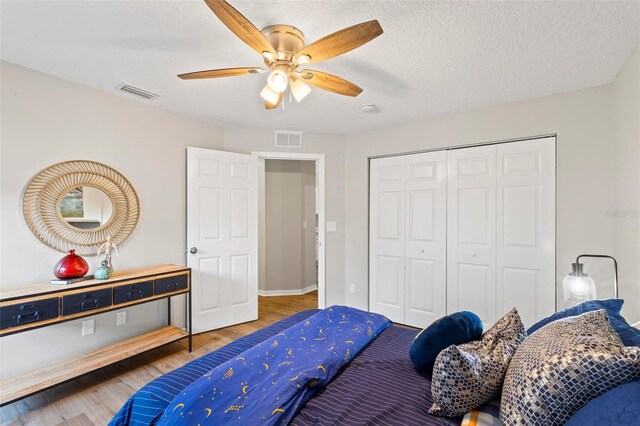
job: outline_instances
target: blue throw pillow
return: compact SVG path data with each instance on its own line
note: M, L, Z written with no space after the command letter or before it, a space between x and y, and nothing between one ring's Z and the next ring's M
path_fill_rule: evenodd
M410 349L409 355L416 369L421 372L430 372L439 353L444 349L452 345L462 344L480 338L483 330L482 326L482 322L476 314L467 311L463 311L448 315L436 321L419 333L416 337Z
M638 425L640 417L640 379L621 385L590 401L582 408L567 422L565 426L598 426L605 425L628 426Z
M537 330L549 323L567 317L580 315L587 312L605 309L610 323L621 339L626 346L640 346L640 330L636 329L627 323L625 319L620 314L624 301L621 299L607 299L605 300L590 300L556 313L542 320L535 324L527 330L527 335L531 335Z

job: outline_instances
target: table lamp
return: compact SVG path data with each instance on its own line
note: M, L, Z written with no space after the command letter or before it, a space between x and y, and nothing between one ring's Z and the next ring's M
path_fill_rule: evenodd
M583 272L583 264L579 262L582 257L601 258L607 258L612 260L614 265L614 292L616 299L618 296L618 282L617 261L611 256L606 255L582 254L576 258L576 262L572 264L572 272L567 275L563 281L564 300L571 303L578 304L587 300L591 300L596 298L596 289L594 280Z

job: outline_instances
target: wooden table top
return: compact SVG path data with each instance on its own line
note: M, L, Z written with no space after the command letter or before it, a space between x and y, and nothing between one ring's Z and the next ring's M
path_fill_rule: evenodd
M188 268L184 266L168 264L162 265L150 266L119 271L115 271L113 275L107 280L99 280L95 279L87 280L72 284L64 285L54 285L50 283L29 285L7 289L0 289L0 302L30 296L44 295L51 293L92 286L100 284L106 284L151 276L176 272L186 271Z

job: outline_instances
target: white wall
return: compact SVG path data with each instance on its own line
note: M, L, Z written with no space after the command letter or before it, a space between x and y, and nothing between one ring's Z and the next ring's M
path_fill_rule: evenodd
M346 303L361 308L368 308L368 249L367 244L368 210L368 157L377 155L485 142L539 135L557 133L557 277L559 284L570 268L571 261L580 253L611 253L613 249L613 224L605 213L613 204L613 167L611 151L610 86L603 86L468 112L361 134L347 136L345 152L346 169L345 190L348 195L345 206L346 250L345 282L356 284L356 294L346 294ZM621 297L628 298L634 293L627 285L621 289ZM562 296L558 306L563 307ZM597 274L596 280L603 275Z
M265 261L265 273L266 277L265 290L269 291L280 290L301 290L302 266L302 177L299 163L295 161L265 160L265 167Z
M614 171L614 205L609 219L613 221L614 242L614 255L619 263L619 278L622 295L625 299L624 313L632 323L640 320L640 45L638 45L630 58L619 73L612 87L612 124Z
M260 282L260 289L270 291L295 290L299 292L317 282L310 276L312 260L315 268L315 220L315 161L281 160L266 160L265 162L265 259L264 263L265 273L265 282ZM302 227L305 220L308 224L307 228Z
M1 62L1 98L2 126L0 136L1 168L0 231L2 235L0 267L2 274L1 288L6 289L51 280L53 266L64 255L45 246L29 231L21 214L21 194L29 179L41 169L58 162L77 159L95 160L114 167L128 178L138 193L141 209L140 221L132 236L119 247L120 255L113 258L115 270L164 263L185 264L185 147L222 148L222 130L215 126L183 117L148 105L86 87L11 64ZM77 354L84 353L100 346L162 325L166 319L166 303L160 302L128 308L128 324L115 328L115 312L97 316L95 335L81 337L81 320L7 337L1 339L0 371L6 377ZM96 265L95 256L87 259L93 269Z
M326 306L344 303L344 270L345 260L344 247L345 239L344 203L345 197L344 186L345 180L344 143L345 137L341 135L303 133L303 149L283 149L274 147L274 135L273 131L234 129L224 129L224 150L233 152L250 153L255 151L274 152L299 152L325 154L326 221L337 221L337 232L326 232Z

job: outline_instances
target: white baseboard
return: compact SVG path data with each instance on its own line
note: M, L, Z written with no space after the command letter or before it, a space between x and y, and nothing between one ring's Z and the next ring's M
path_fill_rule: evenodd
M258 295L263 297L282 296L288 296L301 295L317 290L317 285L313 284L302 289L284 290L266 290L258 289Z

